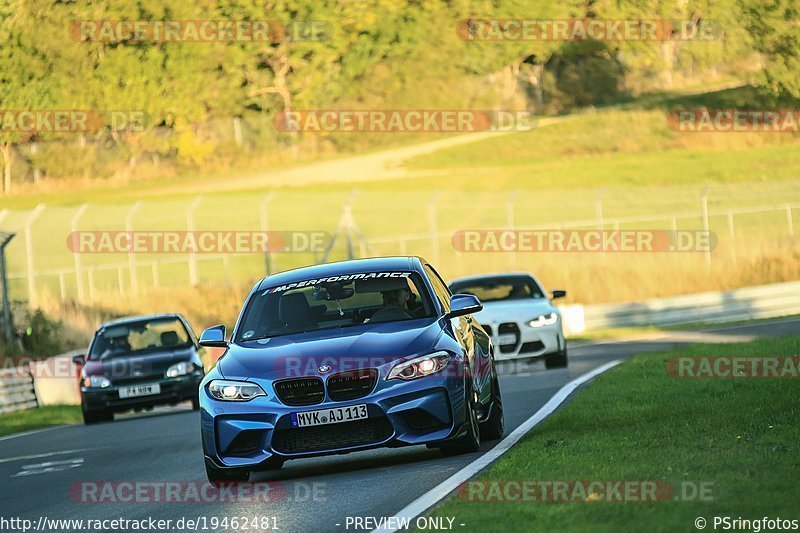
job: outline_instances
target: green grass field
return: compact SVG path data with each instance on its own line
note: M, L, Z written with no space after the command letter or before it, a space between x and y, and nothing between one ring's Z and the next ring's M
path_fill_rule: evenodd
M438 517L455 517L470 530L496 530L494 525L502 522L506 531L615 531L621 523L631 530L682 531L693 530L696 517L704 517L711 528L712 516L797 518L796 480L800 472L800 412L796 400L800 391L800 379L676 379L666 373L667 360L676 355L709 356L753 356L798 354L800 336L740 344L693 346L679 351L637 356L597 378L594 383L577 393L567 405L535 428L476 479L485 481L516 480L568 481L608 480L664 481L692 496L690 487L702 487L708 497L649 502L631 501L510 502L478 501L479 496L454 496L431 514Z
M0 436L12 434L31 430L60 425L77 423L82 421L80 406L55 405L57 406L48 406L9 413L0 414Z

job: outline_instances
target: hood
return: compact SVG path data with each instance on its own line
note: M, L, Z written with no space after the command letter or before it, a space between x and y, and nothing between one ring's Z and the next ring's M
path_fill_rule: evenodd
M481 324L488 324L506 322L521 322L528 321L535 318L541 314L548 314L557 310L548 299L542 298L532 298L521 300L513 300L490 302L483 303L483 310L474 315Z
M184 361L189 361L193 360L194 350L193 346L171 350L162 350L126 356L120 356L102 360L87 360L83 372L88 376L105 376L113 382L118 381L126 381L131 379L164 377L166 370L172 365Z
M331 367L330 374L342 371L376 367L412 355L423 353L434 346L443 332L437 319L428 318L408 321L356 326L280 336L231 345L226 354L218 363L218 368L226 379L266 379L271 380L317 374L320 366L326 365Z

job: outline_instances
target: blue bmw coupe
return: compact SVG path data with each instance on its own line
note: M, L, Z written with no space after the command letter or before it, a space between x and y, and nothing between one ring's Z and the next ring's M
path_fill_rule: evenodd
M483 307L474 295L451 294L446 284L431 265L420 257L391 257L349 261L306 267L268 276L253 286L228 342L224 326L209 327L201 336L200 345L226 348L224 353L200 384L201 431L207 477L212 482L247 480L252 471L278 469L287 460L376 448L426 444L452 454L478 451L481 439L500 439L504 431L502 402L490 338L471 315Z

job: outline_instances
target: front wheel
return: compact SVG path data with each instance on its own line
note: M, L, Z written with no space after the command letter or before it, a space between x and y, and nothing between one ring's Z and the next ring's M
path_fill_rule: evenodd
M546 356L545 361L545 366L547 369L556 368L563 368L568 366L567 347L565 345L563 350L551 355Z
M114 417L113 412L106 410L102 409L92 410L87 410L82 408L82 413L83 421L85 425L91 425L96 423L105 422L109 422L113 421Z
M503 408L498 376L493 368L492 391L492 399L489 418L483 422L480 428L482 438L488 440L496 440L502 438L505 432Z
M477 452L479 450L481 438L479 425L476 408L476 400L471 386L469 386L466 395L466 407L469 420L467 431L465 435L445 444L440 447L443 453L447 455L454 455Z

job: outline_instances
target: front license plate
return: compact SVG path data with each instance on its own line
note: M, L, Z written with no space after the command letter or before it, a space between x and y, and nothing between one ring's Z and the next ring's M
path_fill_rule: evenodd
M516 344L517 338L515 334L501 334L498 338L499 344L504 345L511 345Z
M119 389L119 397L122 399L143 396L155 395L160 393L160 384L156 383L146 384L123 387Z
M368 418L367 409L367 404L353 405L355 406L333 408L311 411L291 413L292 427L303 427L332 424Z

